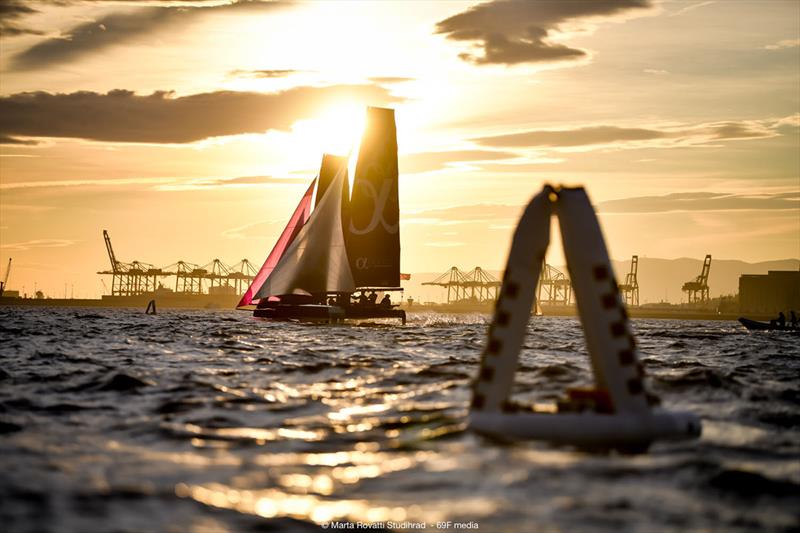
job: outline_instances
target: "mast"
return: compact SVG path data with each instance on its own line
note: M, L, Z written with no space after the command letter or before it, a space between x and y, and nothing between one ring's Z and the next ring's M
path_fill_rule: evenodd
M392 109L368 107L366 125L362 139L356 168L350 205L350 220L346 227L345 236L349 261L356 287L400 287L399 195L398 190L398 167L395 117Z

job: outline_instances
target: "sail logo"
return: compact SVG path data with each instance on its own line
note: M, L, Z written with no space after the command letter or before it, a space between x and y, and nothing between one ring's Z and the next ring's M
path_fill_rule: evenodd
M353 235L364 235L370 233L375 230L378 224L382 225L386 232L393 235L399 231L399 221L394 224L387 223L384 217L384 211L390 195L392 186L392 180L384 179L381 183L380 193L376 192L375 188L371 182L366 180L360 183L362 190L366 197L373 201L374 209L369 223L362 229L357 229L351 218L349 230Z

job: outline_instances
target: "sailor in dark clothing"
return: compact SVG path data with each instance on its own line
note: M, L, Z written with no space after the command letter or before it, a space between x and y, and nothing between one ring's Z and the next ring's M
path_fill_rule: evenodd
M777 325L781 327L784 327L786 323L786 318L783 312L781 311L778 316L777 321Z
M365 291L362 291L358 299L359 306L360 305L366 305L368 302L368 298Z
M374 291L372 291L369 297L369 303L372 305L376 305L377 301L377 293Z
M391 299L388 293L386 294L385 294L380 303L381 308L391 308Z
M800 321L799 321L797 316L794 310L790 310L790 323L792 327L797 327Z

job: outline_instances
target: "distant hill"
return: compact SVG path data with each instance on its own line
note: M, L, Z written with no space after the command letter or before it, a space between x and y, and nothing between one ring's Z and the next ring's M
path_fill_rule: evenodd
M664 259L639 257L638 279L640 288L640 304L664 301L677 304L686 299L681 290L683 283L692 280L701 273L703 259L682 258L676 259ZM712 258L709 280L710 293L712 297L738 293L738 278L743 274L765 274L771 270L800 270L800 259L789 259L752 263L736 260L718 260ZM438 287L422 286L423 282L430 281L439 276L445 269L440 272L412 273L411 280L402 282L405 289L404 298L412 297L419 302L429 301L440 302L446 301L446 289ZM618 279L623 281L630 268L630 261L612 261ZM501 279L503 274L498 271L487 271ZM559 270L566 272L565 266L556 266Z

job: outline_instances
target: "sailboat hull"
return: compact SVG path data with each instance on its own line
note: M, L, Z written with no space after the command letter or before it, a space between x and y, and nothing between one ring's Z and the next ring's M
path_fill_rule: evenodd
M277 304L272 306L256 309L253 313L254 317L276 320L292 320L326 322L337 322L345 320L357 320L385 318L402 320L402 324L406 324L406 314L404 310L385 308L378 306L353 306L343 307L332 305L304 304L300 305L284 304Z

